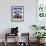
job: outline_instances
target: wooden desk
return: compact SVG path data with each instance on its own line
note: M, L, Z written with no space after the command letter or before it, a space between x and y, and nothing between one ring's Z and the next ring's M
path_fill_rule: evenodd
M5 36L5 46L7 46L8 45L7 38L10 38L6 36L17 36L16 38L18 39L16 39L17 41L15 46L19 46L18 37L18 34L13 34L15 35L8 33L6 33ZM26 46L30 46L29 37L29 33L22 33L21 37L22 35L23 37L26 36L27 42L25 42ZM23 42L22 41L22 43L23 43Z

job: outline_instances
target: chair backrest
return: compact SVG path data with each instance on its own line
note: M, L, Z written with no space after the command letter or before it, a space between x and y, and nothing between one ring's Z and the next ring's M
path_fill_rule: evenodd
M11 33L13 34L18 33L18 27L14 28L11 28Z

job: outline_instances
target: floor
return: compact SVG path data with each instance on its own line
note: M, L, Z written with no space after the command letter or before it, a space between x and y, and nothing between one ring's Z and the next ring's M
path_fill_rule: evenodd
M15 46L15 43L8 43L8 45L6 46ZM32 45L29 46L37 46L37 44L32 42L33 43L29 43ZM4 45L3 41L2 44L0 41L0 46L4 46ZM40 46L46 46L46 43L43 43L45 44ZM22 45L20 46L24 46L26 45Z

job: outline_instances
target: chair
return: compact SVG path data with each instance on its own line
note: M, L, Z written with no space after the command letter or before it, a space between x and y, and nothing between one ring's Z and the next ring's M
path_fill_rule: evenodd
M19 45L20 46L30 46L29 37L29 33L21 33L22 40L23 40L25 41L20 42ZM25 39L26 40L24 40L24 39Z
M11 33L5 33L5 46L7 46L8 42L7 43L7 38L11 38L10 37L16 36L15 40L17 40L16 45L14 46L18 46L18 28L17 27L15 28L11 28Z

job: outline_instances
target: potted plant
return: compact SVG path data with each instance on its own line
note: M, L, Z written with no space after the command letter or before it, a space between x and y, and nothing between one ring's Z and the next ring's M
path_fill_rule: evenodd
M36 32L33 34L37 39L38 43L40 43L40 41L42 38L46 38L43 36L46 36L45 34L46 34L45 32Z

